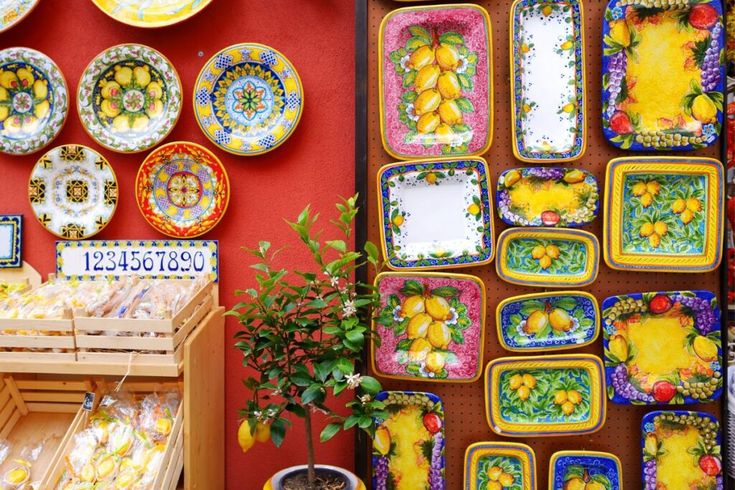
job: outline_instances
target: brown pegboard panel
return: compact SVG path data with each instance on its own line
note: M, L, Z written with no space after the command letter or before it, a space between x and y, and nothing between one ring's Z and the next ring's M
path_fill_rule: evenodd
M385 389L405 389L429 391L439 395L445 403L446 423L446 474L449 490L461 488L464 450L473 442L503 439L526 443L534 449L537 459L538 489L547 488L548 463L552 453L559 450L581 449L612 452L622 460L624 486L629 489L641 488L639 434L641 417L656 407L639 407L608 404L607 420L601 432L585 436L511 439L498 437L488 427L485 417L483 380L468 384L433 383L380 379ZM509 66L509 15L511 0L477 2L490 13L493 31L494 107L494 139L490 150L482 156L488 161L493 187L501 172L508 168L525 165L514 158L512 150ZM602 192L605 180L605 167L610 158L633 155L614 148L604 139L601 127L601 31L605 2L600 0L584 2L587 91L586 95L588 142L586 153L581 159L564 165L585 168L597 177ZM380 166L395 161L382 149L379 121L378 78L378 36L381 19L391 10L420 3L401 3L390 0L368 0L367 34L368 38L368 208L368 238L377 244L380 240L376 200L375 176ZM607 296L631 292L685 289L707 289L720 292L719 272L692 274L634 273L610 270L601 259L600 272L595 284L583 289L595 295L600 303ZM498 343L495 322L495 309L501 300L509 296L542 291L539 289L512 285L499 280L492 265L456 270L480 277L486 284L488 296L484 362L498 357L516 355L503 350ZM602 212L592 224L582 228L595 234L602 244ZM684 154L720 158L720 146ZM602 341L598 341L589 347L566 352L587 352L602 356ZM706 405L690 405L690 409L708 411L720 415L719 402ZM495 215L496 236L507 227ZM423 2L419 4L438 4L443 2Z

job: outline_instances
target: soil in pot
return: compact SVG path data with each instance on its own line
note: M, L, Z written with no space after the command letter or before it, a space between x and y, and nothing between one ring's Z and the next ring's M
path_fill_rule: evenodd
M337 472L329 470L316 469L316 480L314 490L344 490L348 488L349 484L347 480L344 476ZM304 469L287 475L283 479L281 490L304 490L308 489L308 482L307 471Z

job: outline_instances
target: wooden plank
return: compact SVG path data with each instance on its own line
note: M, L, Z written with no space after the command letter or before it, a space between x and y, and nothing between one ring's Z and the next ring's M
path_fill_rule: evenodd
M0 347L12 348L47 349L57 348L64 349L74 349L75 345L74 340L74 336L70 335L20 335L2 334L0 337Z
M81 400L77 403L64 403L42 402L32 402L26 404L30 413L38 412L49 413L76 413L81 405L83 400Z
M175 345L172 337L137 337L129 336L83 335L76 335L76 345L81 349L107 349L121 351L129 350L152 351L174 351Z
M32 330L60 332L73 332L73 323L70 312L65 312L64 316L69 318L55 319L10 319L0 318L0 331L5 330Z
M186 339L186 338L193 330L212 309L213 305L213 300L211 297L207 297L205 301L183 325L176 332L173 337L175 346L177 346Z
M85 394L78 392L77 393L71 392L59 392L37 391L21 391L21 396L25 402L47 402L70 403L80 403L82 402Z
M183 467L184 454L183 445L183 425L177 436L173 448L173 453L171 462L165 470L161 488L171 490L175 490L181 475Z
M6 376L4 379L7 386L10 392L12 398L13 398L18 409L22 415L26 415L29 412L18 389L15 383L13 378L10 376Z
M0 407L4 407L6 403L10 400L10 392L7 386L6 387L3 382L3 387L0 391Z
M4 406L2 410L0 410L0 428L2 428L2 433L8 433L12 428L12 423L10 422L14 415L15 416L20 417L21 415L17 408L16 404L12 401Z
M3 358L3 354L29 354L27 353L0 353L0 372L51 374L122 376L127 372L127 355L124 361L116 362L111 362L103 356L80 360L75 362L76 354L60 354L38 353L43 355L33 357ZM129 375L134 376L167 377L178 377L183 371L183 363L175 359L176 363L164 364L157 364L141 362L137 358L131 366Z
M35 390L60 391L69 391L86 392L91 388L91 384L90 380L69 381L61 380L32 380L16 379L14 378L16 385L20 391ZM2 391L0 392L0 400L1 398Z
M130 353L98 352L90 352L82 351L77 354L79 361L85 361L101 363L106 361L121 365L123 375L127 370L128 364L135 366L140 364L155 365L160 365L164 367L169 367L175 370L178 362L177 354L142 354L136 353L130 363Z
M0 372L29 372L34 373L39 372L34 367L37 362L45 362L53 364L58 362L71 361L76 361L76 354L73 352L60 353L48 351L44 352L32 352L23 351L19 352L0 352L0 367ZM55 373L55 370L51 370L50 373ZM23 364L28 364L24 368Z

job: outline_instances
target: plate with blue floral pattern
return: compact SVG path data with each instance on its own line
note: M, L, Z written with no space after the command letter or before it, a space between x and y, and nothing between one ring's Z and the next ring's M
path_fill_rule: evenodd
M622 468L619 458L612 454L604 452L577 450L579 451L560 451L553 454L549 464L549 490L589 489L594 490L623 490Z

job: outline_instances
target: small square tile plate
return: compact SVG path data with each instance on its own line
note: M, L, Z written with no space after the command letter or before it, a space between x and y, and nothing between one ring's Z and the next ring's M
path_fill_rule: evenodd
M593 488L599 490L623 490L622 466L618 457L610 453L579 450L581 451L560 451L553 454L549 464L549 490L563 490Z
M505 442L478 442L470 445L465 452L464 477L464 490L481 490L497 488L520 490L536 490L536 480L535 455L532 448L524 444Z

